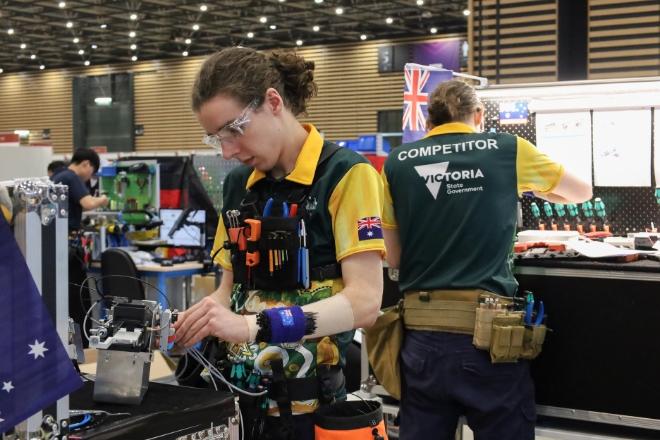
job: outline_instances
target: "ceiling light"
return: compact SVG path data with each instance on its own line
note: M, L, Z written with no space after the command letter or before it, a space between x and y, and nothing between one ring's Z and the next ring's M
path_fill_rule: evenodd
M136 35L136 33L134 32L130 32L129 35L129 37L134 38Z
M73 23L71 22L67 22L66 25L67 28L71 28L73 25Z
M73 41L74 43L78 43L79 41L79 39L78 38L74 38Z
M337 8L335 11L337 15L341 15L343 13L343 9L341 8Z
M137 56L132 56L132 61L137 61Z
M267 18L265 17L261 17L260 20L261 23L265 23L267 22Z
M7 32L7 33L11 35L12 33L13 35L14 31L12 28L9 28Z
M417 5L421 5L419 6L423 5L424 1L422 0L417 0Z
M324 1L322 0L315 0L316 3L321 3Z
M98 46L94 44L94 45L91 46L92 49L97 49L98 47Z
M187 44L191 44L191 39L186 39L185 42Z
M185 51L181 54L185 57L188 56L188 52L186 51Z
M297 40L296 43L299 47L300 46L303 44L303 41L301 40Z
M89 66L90 65L90 61L86 60L84 63L85 66Z
M208 9L206 5L201 5L200 8L201 11L206 11Z
M25 49L26 48L26 44L21 44L20 47L21 49Z
M199 30L200 26L198 24L194 24L192 28L196 31Z
M112 101L112 97L98 97L94 99L95 104L100 105L111 105L113 100Z
M29 57L34 60L35 58L36 60L36 55L34 54L33 54Z
M59 2L59 6L60 8L64 8L66 6L65 2Z
M136 20L138 18L137 14L131 14L130 17L131 20Z
M84 54L84 50L83 51L82 49L78 51L79 55L83 55Z
M40 65L40 69L42 70L45 69L45 65Z
M0 73L4 72L3 71L2 67L1 69L0 67Z
M430 32L433 34L437 33L437 29L436 28L432 28L431 27Z
M360 36L361 40L365 40L367 39L367 35L364 35L364 34Z
M100 28L106 29L104 28L107 28L107 24L102 24L101 23Z
M250 31L247 35L248 38L253 38L254 36L255 35L251 32Z
M390 24L393 23L393 19L389 17L386 19L386 23Z
M463 12L463 13L465 16L469 16L470 14L470 10L466 9Z
M131 51L132 50L136 50L137 48L138 47L134 44L130 46Z
M320 30L320 27L318 26L314 26L313 29L316 33L317 32Z
M274 30L278 27L275 25L270 25L270 29L273 30Z

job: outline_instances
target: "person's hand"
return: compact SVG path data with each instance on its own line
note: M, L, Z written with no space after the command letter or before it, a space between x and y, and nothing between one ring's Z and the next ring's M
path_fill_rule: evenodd
M212 335L230 343L239 343L247 341L249 334L248 324L244 316L235 314L210 297L206 297L200 302L184 312L180 312L178 319L174 326L176 330L175 337L175 344L185 348L192 347L207 336Z
M109 200L107 196L104 194L99 197L101 200L101 205L99 206L107 206L109 204Z

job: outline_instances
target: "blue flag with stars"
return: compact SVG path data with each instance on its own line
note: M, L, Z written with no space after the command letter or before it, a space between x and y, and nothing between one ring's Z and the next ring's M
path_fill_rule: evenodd
M6 432L29 417L79 388L83 383L72 364L40 295L26 262L4 217L0 215L0 433Z

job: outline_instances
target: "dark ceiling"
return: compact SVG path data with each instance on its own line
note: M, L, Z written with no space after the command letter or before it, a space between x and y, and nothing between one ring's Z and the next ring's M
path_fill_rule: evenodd
M397 1L375 0L321 0L199 1L153 0L131 1L96 0L0 0L0 66L5 72L76 66L81 66L85 63L102 64L140 60L158 59L207 54L222 46L243 44L262 49L276 47L294 47L299 43L305 46L359 41L363 38L374 40L430 35L434 27L438 34L467 32L466 0L407 0Z

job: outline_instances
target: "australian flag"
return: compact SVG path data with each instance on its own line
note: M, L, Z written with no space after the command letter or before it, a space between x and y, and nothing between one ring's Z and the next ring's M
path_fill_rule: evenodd
M23 256L4 217L0 214L0 278L2 285L0 292L0 432L5 432L83 385L71 362L44 304Z
M359 241L375 239L383 239L382 227L380 217L366 217L358 221L358 237Z
M403 143L410 143L422 138L427 134L426 120L428 116L428 98L439 83L452 80L453 76L452 71L439 68L408 63L405 67L405 82L403 116Z

